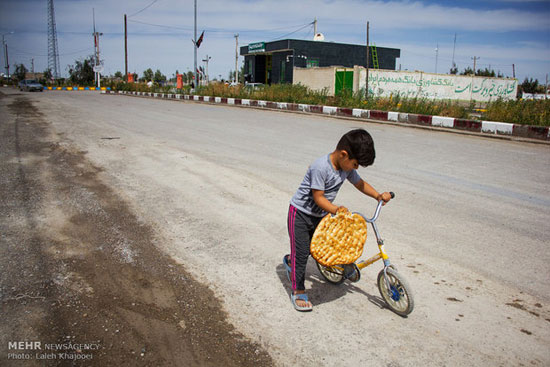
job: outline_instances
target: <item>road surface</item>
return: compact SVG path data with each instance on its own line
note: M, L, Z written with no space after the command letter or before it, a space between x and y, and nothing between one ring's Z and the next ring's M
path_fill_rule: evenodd
M48 92L13 96L14 91L3 90L7 98L25 98L42 114L53 139L62 146L82 153L83 158L98 168L97 177L158 239L153 244L209 289L222 304L231 325L272 357L276 365L334 365L338 363L402 366L433 365L550 365L550 254L548 247L550 212L550 146L539 145L302 114L84 92ZM312 160L333 150L341 134L357 126L367 129L374 138L377 156L374 166L358 169L361 176L380 191L394 191L397 198L383 209L378 224L391 259L413 288L416 306L409 318L401 318L385 308L374 282L382 264L378 262L363 271L361 282L337 287L325 283L310 260L305 284L315 309L311 314L296 313L289 302L289 285L281 261L289 249L286 222L288 202ZM335 203L370 216L376 203L345 183ZM364 257L370 257L377 250L370 231ZM131 263L140 257L123 248L118 252Z

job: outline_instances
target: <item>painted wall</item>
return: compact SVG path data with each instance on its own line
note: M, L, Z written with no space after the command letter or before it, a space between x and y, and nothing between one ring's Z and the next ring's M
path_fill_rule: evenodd
M377 70L369 69L369 94L387 97L398 94L402 96L411 98L446 99L467 101L471 100L483 102L492 101L501 98L508 100L516 98L518 83L517 79L510 79L466 76L403 71ZM318 91L327 87L330 95L334 95L334 73L342 67L331 67L303 69L299 68L294 68L294 83L300 83ZM355 66L354 71L354 92L365 89L366 68Z
M369 93L379 96L401 95L407 97L415 97L432 99L473 100L486 102L500 98L507 99L516 99L518 83L517 79L510 79L440 74L418 72L375 70L369 69ZM366 69L360 68L359 89L365 89Z

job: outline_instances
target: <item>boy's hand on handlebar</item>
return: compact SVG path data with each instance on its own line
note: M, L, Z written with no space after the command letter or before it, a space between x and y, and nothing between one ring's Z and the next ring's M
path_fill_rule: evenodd
M389 192L385 192L383 193L378 195L377 200L377 201L381 201L385 202L382 204L384 205L390 201L392 197L390 193Z

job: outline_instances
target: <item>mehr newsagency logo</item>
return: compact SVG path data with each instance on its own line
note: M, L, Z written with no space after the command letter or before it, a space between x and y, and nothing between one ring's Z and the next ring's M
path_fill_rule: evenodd
M100 349L100 345L98 342L90 343L77 343L73 342L53 343L44 343L40 341L8 341L8 352L7 359L10 360L92 360L94 352Z

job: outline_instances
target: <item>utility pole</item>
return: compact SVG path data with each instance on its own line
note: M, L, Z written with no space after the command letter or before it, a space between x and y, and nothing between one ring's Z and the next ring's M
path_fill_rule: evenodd
M438 60L438 47L439 49L438 43L437 43L435 51L436 53L435 71L436 75L437 74Z
M473 68L473 75L477 74L476 73L476 61L480 59L480 57L475 56L473 57L472 58L474 62L473 65L474 70Z
M545 92L545 100L547 99L548 89L548 74L546 74Z
M453 53L452 60L452 68L453 70L456 66L454 59L455 60L456 38L456 34L457 35L455 32L454 39Z
M31 72L33 75L33 79L35 79L34 64L34 58L31 58Z
M317 20L315 16L314 21L313 25L314 23L314 38L317 34Z
M209 79L208 66L209 60L212 58L207 55L206 54L206 58L201 61L205 62L206 70L206 82L207 86L209 83Z
M234 36L236 41L235 58L235 84L239 83L238 82L238 40L239 34L235 34Z
M515 79L516 78L515 71L515 64L512 64L513 74L513 78Z
M370 47L369 46L369 21L367 21L366 36L366 81L365 96L367 99L369 91L368 87L369 81L369 61L370 56L369 51Z
M124 35L125 59L125 75L127 82L128 80L128 60L127 41L127 16L128 15L124 14Z
M10 79L9 66L8 50L8 46L6 42L5 47L5 51L6 65L7 79Z
M7 44L5 41L5 37L6 35L10 35L14 33L15 32L11 31L10 32L2 34L2 42L4 54L4 67L6 71L5 73L8 78L9 78L9 68L8 49Z
M93 7L93 31L95 52L96 60L94 70L95 68L96 75L97 87L100 88L100 79L101 75L100 72L101 68L100 59L99 38L99 36L103 35L103 33L96 32L95 23L95 10Z
M197 60L197 43L196 45L197 39L197 0L194 0L194 72L193 72L195 76L195 88L199 87L198 86L198 81Z

